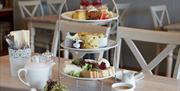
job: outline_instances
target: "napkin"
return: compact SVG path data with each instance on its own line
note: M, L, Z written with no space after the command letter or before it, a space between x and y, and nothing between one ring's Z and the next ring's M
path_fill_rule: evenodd
M11 31L10 34L11 35L15 36L14 37L15 46L19 49L22 48L29 47L30 43L30 34L29 30L20 30L18 31Z

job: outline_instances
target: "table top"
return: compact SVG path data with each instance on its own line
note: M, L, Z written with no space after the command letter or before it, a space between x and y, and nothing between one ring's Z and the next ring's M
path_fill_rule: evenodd
M175 24L171 24L164 26L165 29L170 30L180 30L180 23L173 23Z
M159 76L155 76L145 75L145 78L136 82L136 87L134 91L180 91L180 80L176 80L176 79ZM16 78L11 77L10 73L10 69L9 60L8 56L3 56L1 57L0 58L0 90L7 91L5 90L22 91L29 91L30 88L24 85ZM99 81L89 81L91 82L84 81L76 80L65 77L64 76L61 80L61 82L67 86L68 86L69 90L72 91L100 91L100 88L96 86L103 86L103 91L111 91L111 84L115 81L112 79L103 80L102 84L101 82L101 85ZM56 73L57 71L57 67L54 67L53 74L54 72ZM54 74L54 76L57 75L57 74ZM78 87L77 85L78 83ZM89 89L90 88L92 89Z
M10 71L10 67L9 60L8 56L3 56L1 57L0 58L0 90L3 89L17 89L28 90L29 88L22 84L18 79L14 77L15 78L11 77Z

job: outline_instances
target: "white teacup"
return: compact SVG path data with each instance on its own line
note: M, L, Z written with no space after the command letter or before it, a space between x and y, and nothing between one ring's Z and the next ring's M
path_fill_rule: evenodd
M112 84L112 91L133 91L135 87L131 84L123 82L118 82L120 83L116 83Z

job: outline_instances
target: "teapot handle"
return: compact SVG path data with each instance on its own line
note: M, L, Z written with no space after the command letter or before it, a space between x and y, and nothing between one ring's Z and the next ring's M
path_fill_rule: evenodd
M27 74L27 69L23 68L21 69L19 69L18 72L18 77L20 81L24 84L28 86L30 86L29 82L26 81L26 82L21 78L20 74L23 70L25 73L25 79Z

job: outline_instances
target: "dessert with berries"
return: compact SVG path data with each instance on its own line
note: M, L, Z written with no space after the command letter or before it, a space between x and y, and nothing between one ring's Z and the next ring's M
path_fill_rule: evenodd
M64 73L65 73L72 76L76 77L87 78L102 78L112 76L115 74L115 70L113 66L110 66L110 64L108 60L104 59L98 60L99 61L88 59L75 59L70 63L65 64Z
M76 12L73 12L72 17L72 19L83 20L100 20L112 18L114 16L112 12L107 9L109 8L105 5L102 5L98 4L98 6L89 5L84 7L79 10L80 9L74 11Z

